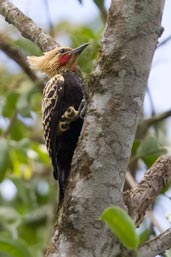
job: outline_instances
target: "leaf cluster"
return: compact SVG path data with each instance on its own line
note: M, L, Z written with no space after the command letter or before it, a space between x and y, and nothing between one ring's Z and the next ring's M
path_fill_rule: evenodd
M6 63L0 69L0 152L0 229L1 233L0 238L0 256L6 257L35 256L39 257L43 256L43 248L46 244L50 235L52 227L54 211L58 197L58 189L56 184L53 180L48 155L43 141L41 121L41 106L42 92L35 82L34 84L23 71L8 58ZM64 22L59 24L54 28L56 38L60 37L61 33L68 38L68 43L62 42L60 43L76 47L86 42L90 42L90 46L86 49L86 54L82 54L78 63L85 77L91 72L99 51L99 40L101 28L93 28L84 25L78 26L73 26ZM40 55L41 51L28 40L16 37L10 44L19 50L22 56L33 55ZM8 190L11 192L9 195Z

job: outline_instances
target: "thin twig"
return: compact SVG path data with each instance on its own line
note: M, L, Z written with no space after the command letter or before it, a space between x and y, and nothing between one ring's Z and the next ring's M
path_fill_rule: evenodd
M148 208L149 208L161 191L164 188L171 178L171 157L169 156L161 156L145 174L143 178L137 185L137 186L130 190L125 191L124 194L124 199L126 206L127 206L129 215L131 216L138 226L140 224Z
M9 134L17 118L18 111L16 110L15 109L10 119L9 124L7 128L2 135L2 137L6 138Z
M169 110L159 115L156 115L148 119L143 120L138 126L136 134L136 138L141 139L142 137L143 139L145 135L150 126L155 125L171 116L171 110Z
M42 89L44 86L43 82L39 80L37 76L35 74L30 68L25 59L22 55L18 48L16 47L11 43L9 39L5 38L4 36L0 34L0 49L8 56L12 59L23 69L26 74L34 83L38 85L38 86L42 91Z
M163 230L157 221L153 214L153 212L150 208L147 212L147 215L150 220L152 225L156 227L159 231L161 234L163 231ZM126 180L129 185L132 189L137 186L137 183L129 171L128 173L127 171L126 176Z
M171 40L171 35L169 36L158 44L157 47L158 48L162 46L167 43L167 42Z
M138 250L139 256L144 257L153 257L157 255L158 254L160 254L165 251L171 247L171 228L170 228L158 236L153 239L146 242L140 246Z
M31 19L26 16L14 5L8 1L6 0L0 0L0 14L2 14L5 18L5 20L11 24L13 24L21 33L24 37L29 39L37 45L39 46L42 51L47 51L52 49L59 45L53 38L46 33L40 28L36 26L36 25Z
M54 31L54 27L51 19L50 10L48 0L44 0L45 9L48 22L48 25L49 29L48 27L49 32L52 37L55 35Z
M93 0L96 5L98 8L100 12L101 16L103 22L105 23L107 18L107 12L105 7L103 1Z
M152 114L153 117L156 113L154 104L151 93L148 85L147 88L147 93L149 97L149 101L151 106Z

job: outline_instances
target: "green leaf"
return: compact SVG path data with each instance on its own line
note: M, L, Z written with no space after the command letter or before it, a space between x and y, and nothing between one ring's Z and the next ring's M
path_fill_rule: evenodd
M23 163L24 164L29 164L29 159L27 153L30 148L30 143L29 139L25 138L21 139L23 140L18 141L10 140L9 142L9 146L10 150L9 154L11 162L12 170L13 174L17 175L21 174L21 175L25 174L21 172L21 168L22 166L25 171L26 169L26 165L24 169Z
M98 33L95 34L93 30L91 28L87 27L83 26L85 27L81 27L75 30L73 30L73 32L70 36L73 47L77 47L82 44L88 42L90 43L88 47L83 51L78 60L78 63L81 68L82 72L88 74L91 72L94 65L93 60L95 60L97 57L99 53L99 46L100 48L99 42ZM79 35L76 37L74 37L75 34Z
M147 136L142 142L139 147L137 151L137 155L138 157L143 159L148 168L153 164L160 155L166 154L166 149L160 145L158 141L155 137L151 136Z
M21 217L17 211L13 208L11 207L7 207L1 207L0 210L0 221L1 229L3 232L7 232L10 233L10 237L15 234L17 233L17 229L21 223Z
M22 213L22 214L31 210L37 205L37 200L36 196L35 191L32 184L22 180L18 177L12 177L12 179L11 179L17 188L17 195L16 199L20 202L20 213Z
M20 113L20 114L25 115L29 113L30 113L30 108L29 99L28 95L29 96L27 92L22 94L21 94L18 100L16 105L17 109Z
M102 220L106 222L106 223L112 231L113 231L123 244L124 245L129 249L137 249L137 248L139 244L139 237L137 233L136 234L136 229L135 225L133 221L127 213L127 212L120 208L116 206L112 206L114 207L110 207L105 210L104 211L100 217L100 220Z
M37 226L41 224L44 224L47 220L48 215L48 211L49 205L43 205L36 209L24 216L24 220L23 220L25 224L31 226L31 225L33 226Z
M135 155L137 151L139 146L140 146L140 140L136 139L135 139L133 143L132 150L132 155Z
M147 228L145 229L141 232L139 236L140 240L140 243L144 243L146 241L150 238L150 236L153 232L151 228Z
M93 0L95 4L96 4L99 9L105 8L104 7L104 0Z
M1 223L5 223L12 224L19 220L20 219L20 215L19 214L14 208L6 206L2 206L4 207L0 207L0 219Z
M31 257L31 255L29 251L28 250L28 246L22 241L9 239L3 238L0 237L0 257L1 255L2 254L8 255L12 257Z
M167 183L165 187L161 190L160 194L164 194L169 190L171 185L171 181L168 182L170 183Z
M10 151L12 149L17 150L15 149L19 150L27 152L26 151L27 149L31 147L31 143L29 139L27 138L23 138L19 141L11 140L9 142Z
M18 142L17 143L16 147L21 150L24 151L25 151L29 148L31 147L31 143L29 139L27 138L23 138Z
M2 109L2 114L4 117L8 117L12 116L13 113L16 107L16 103L19 96L19 94L15 92L10 92L7 96L5 102L5 103Z
M49 158L47 152L46 150L46 153L43 149L42 151L41 145L38 144L34 142L32 145L32 149L37 153L39 160L45 164L49 165L50 161L49 163Z
M142 142L138 150L138 155L144 157L142 156L153 155L158 155L162 153L163 153L164 149L166 151L165 149L161 147L158 141L155 137L151 136L147 136Z
M0 147L1 145L0 150L0 182L4 179L6 172L9 166L10 166L9 161L9 152L8 141L5 139L1 138L0 141Z
M26 127L20 120L15 120L15 122L12 127L10 131L10 134L11 138L17 141L27 136L28 129Z
M33 43L29 40L25 39L16 39L18 40L14 41L14 44L18 47L26 52L27 54L32 55L41 55L41 52L39 48Z

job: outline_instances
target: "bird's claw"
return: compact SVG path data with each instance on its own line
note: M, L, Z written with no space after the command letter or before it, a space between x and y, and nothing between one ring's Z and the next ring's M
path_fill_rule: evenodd
M83 98L78 109L78 115L81 119L85 119L84 118L87 108L87 102L85 98Z
M71 106L68 107L68 108L61 117L61 119L58 125L58 132L63 132L67 131L70 127L70 124L75 121L79 118L84 119L85 114L87 109L87 102L85 98L83 98L79 106L78 110L75 110L75 108Z

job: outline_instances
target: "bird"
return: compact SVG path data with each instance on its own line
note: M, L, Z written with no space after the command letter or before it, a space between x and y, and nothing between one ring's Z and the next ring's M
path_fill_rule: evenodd
M63 200L68 177L70 173L72 159L82 128L87 105L87 97L82 75L77 63L78 58L82 51L87 47L89 43L86 43L76 48L72 48L63 46L57 47L50 51L46 52L41 56L28 56L27 60L31 68L38 70L46 74L50 78L43 89L42 106L42 125L45 144L50 158L54 177L59 182L59 204Z

